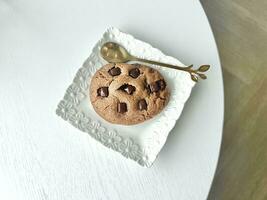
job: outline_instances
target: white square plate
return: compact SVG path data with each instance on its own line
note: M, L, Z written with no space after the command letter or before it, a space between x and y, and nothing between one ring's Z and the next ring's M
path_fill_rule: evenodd
M175 58L165 55L159 50L144 42L139 40L128 34L122 32L113 27L107 30L99 41L95 46L91 54L78 71L72 83L68 88L63 98L58 105L56 113L64 119L80 130L88 133L94 138L106 146L137 162L143 166L149 167L153 162L165 143L169 133L174 126L182 111L185 103L188 98L195 83L191 79L189 74L185 72L156 66L150 66L160 71L166 80L171 92L169 103L161 113L152 119L140 124L131 126L114 125L104 120L96 114L90 102L89 95L89 86L91 78L98 69L107 63L102 58L100 54L100 47L106 42L113 41L122 45L133 55L141 58L184 66L184 65Z

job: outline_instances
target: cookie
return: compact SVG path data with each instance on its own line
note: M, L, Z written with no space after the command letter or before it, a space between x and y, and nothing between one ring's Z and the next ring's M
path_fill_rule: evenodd
M90 101L95 111L103 118L107 121L116 124L131 125L140 123L153 117L159 113L165 107L168 102L170 93L167 87L167 84L162 75L156 70L147 66L139 64L127 64L117 63L115 64L109 64L105 65L96 72L92 78L90 86Z

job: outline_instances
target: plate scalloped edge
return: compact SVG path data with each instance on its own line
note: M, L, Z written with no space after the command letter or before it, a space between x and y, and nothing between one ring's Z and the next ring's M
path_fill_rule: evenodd
M96 71L106 63L101 57L99 52L102 44L108 41L113 41L122 45L133 55L143 58L184 66L183 64L176 59L172 57L164 55L161 51L144 42L139 40L128 34L121 32L118 28L111 27L104 32L102 39L100 39L94 47L92 53L86 60L83 65L76 74L71 85L70 85L65 93L64 97L59 103L56 110L56 114L65 120L69 122L75 127L87 133L107 147L112 149L122 154L124 157L132 159L142 166L146 167L150 167L153 163L161 149L164 145L170 131L172 130L182 111L185 103L190 95L192 88L195 84L187 73L182 71L168 69L153 65L152 66L161 72L163 76L174 81L175 85L172 90L169 102L165 109L161 112L160 117L153 121L154 131L147 140L149 145L143 149L134 139L130 137L121 136L116 130L110 130L102 124L106 122L100 122L87 115L83 110L81 105L83 101L89 102L88 97L88 90L91 78Z

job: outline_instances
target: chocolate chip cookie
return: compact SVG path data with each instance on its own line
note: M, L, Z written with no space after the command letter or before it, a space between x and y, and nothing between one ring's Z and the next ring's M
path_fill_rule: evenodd
M151 118L160 112L168 102L169 98L169 91L167 87L167 84L162 75L156 70L147 66L139 64L122 64L117 63L115 64L108 64L99 69L94 75L91 81L90 90L90 99L94 109L100 116L109 122L117 124L130 125L140 123Z

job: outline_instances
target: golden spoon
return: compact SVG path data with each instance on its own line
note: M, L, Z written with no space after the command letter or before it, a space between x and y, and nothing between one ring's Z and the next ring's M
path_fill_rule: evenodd
M208 65L204 65L200 66L197 70L192 69L193 65L186 67L177 66L169 64L153 61L140 58L138 58L129 54L125 48L118 44L113 42L106 42L101 48L101 54L102 56L107 62L112 63L124 63L130 61L139 61L152 64L159 65L161 66L184 71L189 72L193 81L197 82L199 77L202 79L206 79L208 77L204 74L198 72L205 72L209 70L210 66Z

